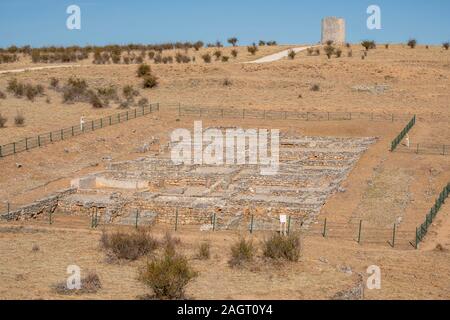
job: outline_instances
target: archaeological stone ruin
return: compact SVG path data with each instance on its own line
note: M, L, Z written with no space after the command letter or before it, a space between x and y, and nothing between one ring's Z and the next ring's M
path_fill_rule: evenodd
M292 222L300 227L306 228L314 222L329 197L335 193L341 191L340 185L346 178L359 158L376 139L371 138L301 137L284 136L280 139L280 167L277 175L261 176L259 165L226 165L222 166L190 165L174 165L165 146L161 151L132 161L109 163L106 170L73 180L71 187L51 202L52 210L59 214L88 216L93 214L93 208L98 215L101 224L110 224L134 225L138 213L140 225L150 225L156 223L171 224L178 223L184 225L210 225L213 215L218 229L236 229L248 226L251 217L254 217L254 230L274 229L281 214L292 217ZM29 208L25 207L11 213L10 219L25 219L31 216ZM33 203L34 212L39 203ZM45 208L39 208L39 212L45 212Z

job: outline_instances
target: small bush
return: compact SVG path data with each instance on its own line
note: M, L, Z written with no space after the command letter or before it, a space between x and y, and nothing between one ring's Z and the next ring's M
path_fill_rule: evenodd
M294 50L290 50L288 53L288 58L292 60L295 59L296 53Z
M317 48L315 49L315 53L318 57L319 56L321 52L319 48Z
M54 289L57 293L61 295L86 294L93 294L98 292L102 287L100 278L97 273L90 271L86 277L81 279L81 288L78 290L74 289L74 290L67 288L67 283L65 282L60 283L55 286Z
M101 246L116 258L120 260L129 260L133 261L138 259L141 257L150 253L156 249L158 245L158 241L153 238L148 232L140 231L130 234L117 232L112 234L102 233Z
M231 54L233 58L236 58L238 55L238 51L236 49L232 49L234 50L231 50Z
M51 88L56 89L59 87L59 79L58 79L54 77L53 76L50 80L50 84Z
M97 109L104 108L106 105L98 95L94 93L91 93L90 96L90 102L93 107Z
M205 53L207 54L202 55L202 58L205 63L211 63L211 55L209 53Z
M6 99L6 94L4 92L0 91L0 99Z
M390 44L389 46L389 44L385 44L385 49L389 49Z
M14 94L17 97L22 97L24 94L25 89L23 84L17 81L19 80L15 79L16 78L9 80L7 84L7 91Z
M141 98L138 102L138 106L141 107L145 107L149 105L149 100L146 98Z
M329 60L334 53L335 51L335 49L333 46L329 45L328 45L324 47L325 54L326 54L328 58Z
M90 98L88 90L88 86L87 82L83 79L75 78L71 77L67 82L63 89L63 102L84 102L89 101Z
M229 61L229 57L227 56L222 56L222 60L221 58L222 62L224 62L225 63Z
M252 55L255 55L258 50L258 47L255 45L251 45L253 46L248 46L247 48L248 52Z
M332 40L327 40L326 43L327 46L332 46L334 43L334 41Z
M151 74L151 69L149 65L145 64L141 64L138 68L137 72L137 76L139 77L143 77Z
M417 40L415 39L410 39L407 44L411 49L414 49L417 45Z
M450 43L448 42L444 42L443 44L443 48L447 50L449 50L450 47Z
M20 112L18 113L17 114L14 119L14 122L16 126L23 126L25 123L25 117Z
M266 42L262 40L259 41L259 46L265 46L266 44Z
M2 116L1 112L0 115L0 128L4 128L6 123L8 119Z
M199 245L198 250L197 258L201 260L206 260L210 259L210 250L211 246L209 242L204 242Z
M313 84L311 87L311 91L316 92L320 91L320 85L318 84Z
M336 49L335 53L337 58L340 58L342 55L342 50L338 48L339 49Z
M135 96L136 97L139 96L139 91L135 90L133 86L131 85L127 85L123 87L122 91L123 95L127 101L133 101Z
M273 234L269 239L265 240L263 253L265 257L276 260L282 259L294 262L298 261L300 257L301 251L301 242L299 234L290 234L289 236L285 236L278 234Z
M346 44L346 48L350 49L351 48L351 44L347 42Z
M139 279L145 284L151 288L156 299L166 299L170 300L183 299L185 296L185 288L198 274L191 268L187 259L183 256L171 250L165 250L163 256L160 258L156 258L147 263L146 267L141 271Z
M171 233L167 232L164 237L162 241L162 244L166 251L172 251L174 252L177 246L181 244L181 240L179 238L175 237L173 237Z
M347 54L348 57L353 57L353 51L350 49Z
M367 51L371 49L375 49L376 48L376 44L375 41L364 40L361 44L366 50Z
M242 238L236 243L231 247L231 258L229 261L230 266L234 267L235 266L240 266L247 262L251 262L253 259L255 251L253 244L250 240L248 241Z
M314 49L312 48L307 48L307 54L308 56L312 56L313 55Z
M150 74L150 75L145 76L143 82L143 88L145 89L149 89L157 87L159 83L158 82L158 78L155 76Z
M225 80L224 78L223 85L224 86L231 86L232 85L232 81L227 78Z
M216 50L216 52L215 50L213 54L216 58L216 60L219 60L222 55L222 51L220 50Z

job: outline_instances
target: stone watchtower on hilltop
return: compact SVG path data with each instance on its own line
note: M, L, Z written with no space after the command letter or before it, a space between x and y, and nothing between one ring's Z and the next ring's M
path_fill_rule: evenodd
M336 44L344 44L346 40L345 21L344 19L335 17L327 17L322 20L322 30L321 43L324 44L328 41L332 41Z

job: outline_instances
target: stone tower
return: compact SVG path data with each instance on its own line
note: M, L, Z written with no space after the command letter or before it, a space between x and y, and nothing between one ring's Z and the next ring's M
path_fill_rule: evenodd
M322 37L321 41L323 45L325 43L331 39L335 44L344 44L346 40L345 25L345 20L341 18L333 17L327 17L322 20Z

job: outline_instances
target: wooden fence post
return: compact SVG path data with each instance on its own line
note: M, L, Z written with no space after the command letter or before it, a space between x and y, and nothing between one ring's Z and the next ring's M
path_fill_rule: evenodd
M214 213L213 216L213 231L215 231L216 227L216 213Z
M178 216L179 212L178 211L178 207L176 208L175 223L175 231L178 231Z
M326 234L327 228L327 218L325 218L324 222L323 235L324 239L326 237L327 233Z
M393 249L395 246L396 230L396 225L394 222L393 231L392 245Z
M252 215L251 218L250 230L250 234L254 233L253 232L253 227L254 219L254 215Z
M288 221L287 234L289 235L290 234L291 220L291 216L288 217Z

